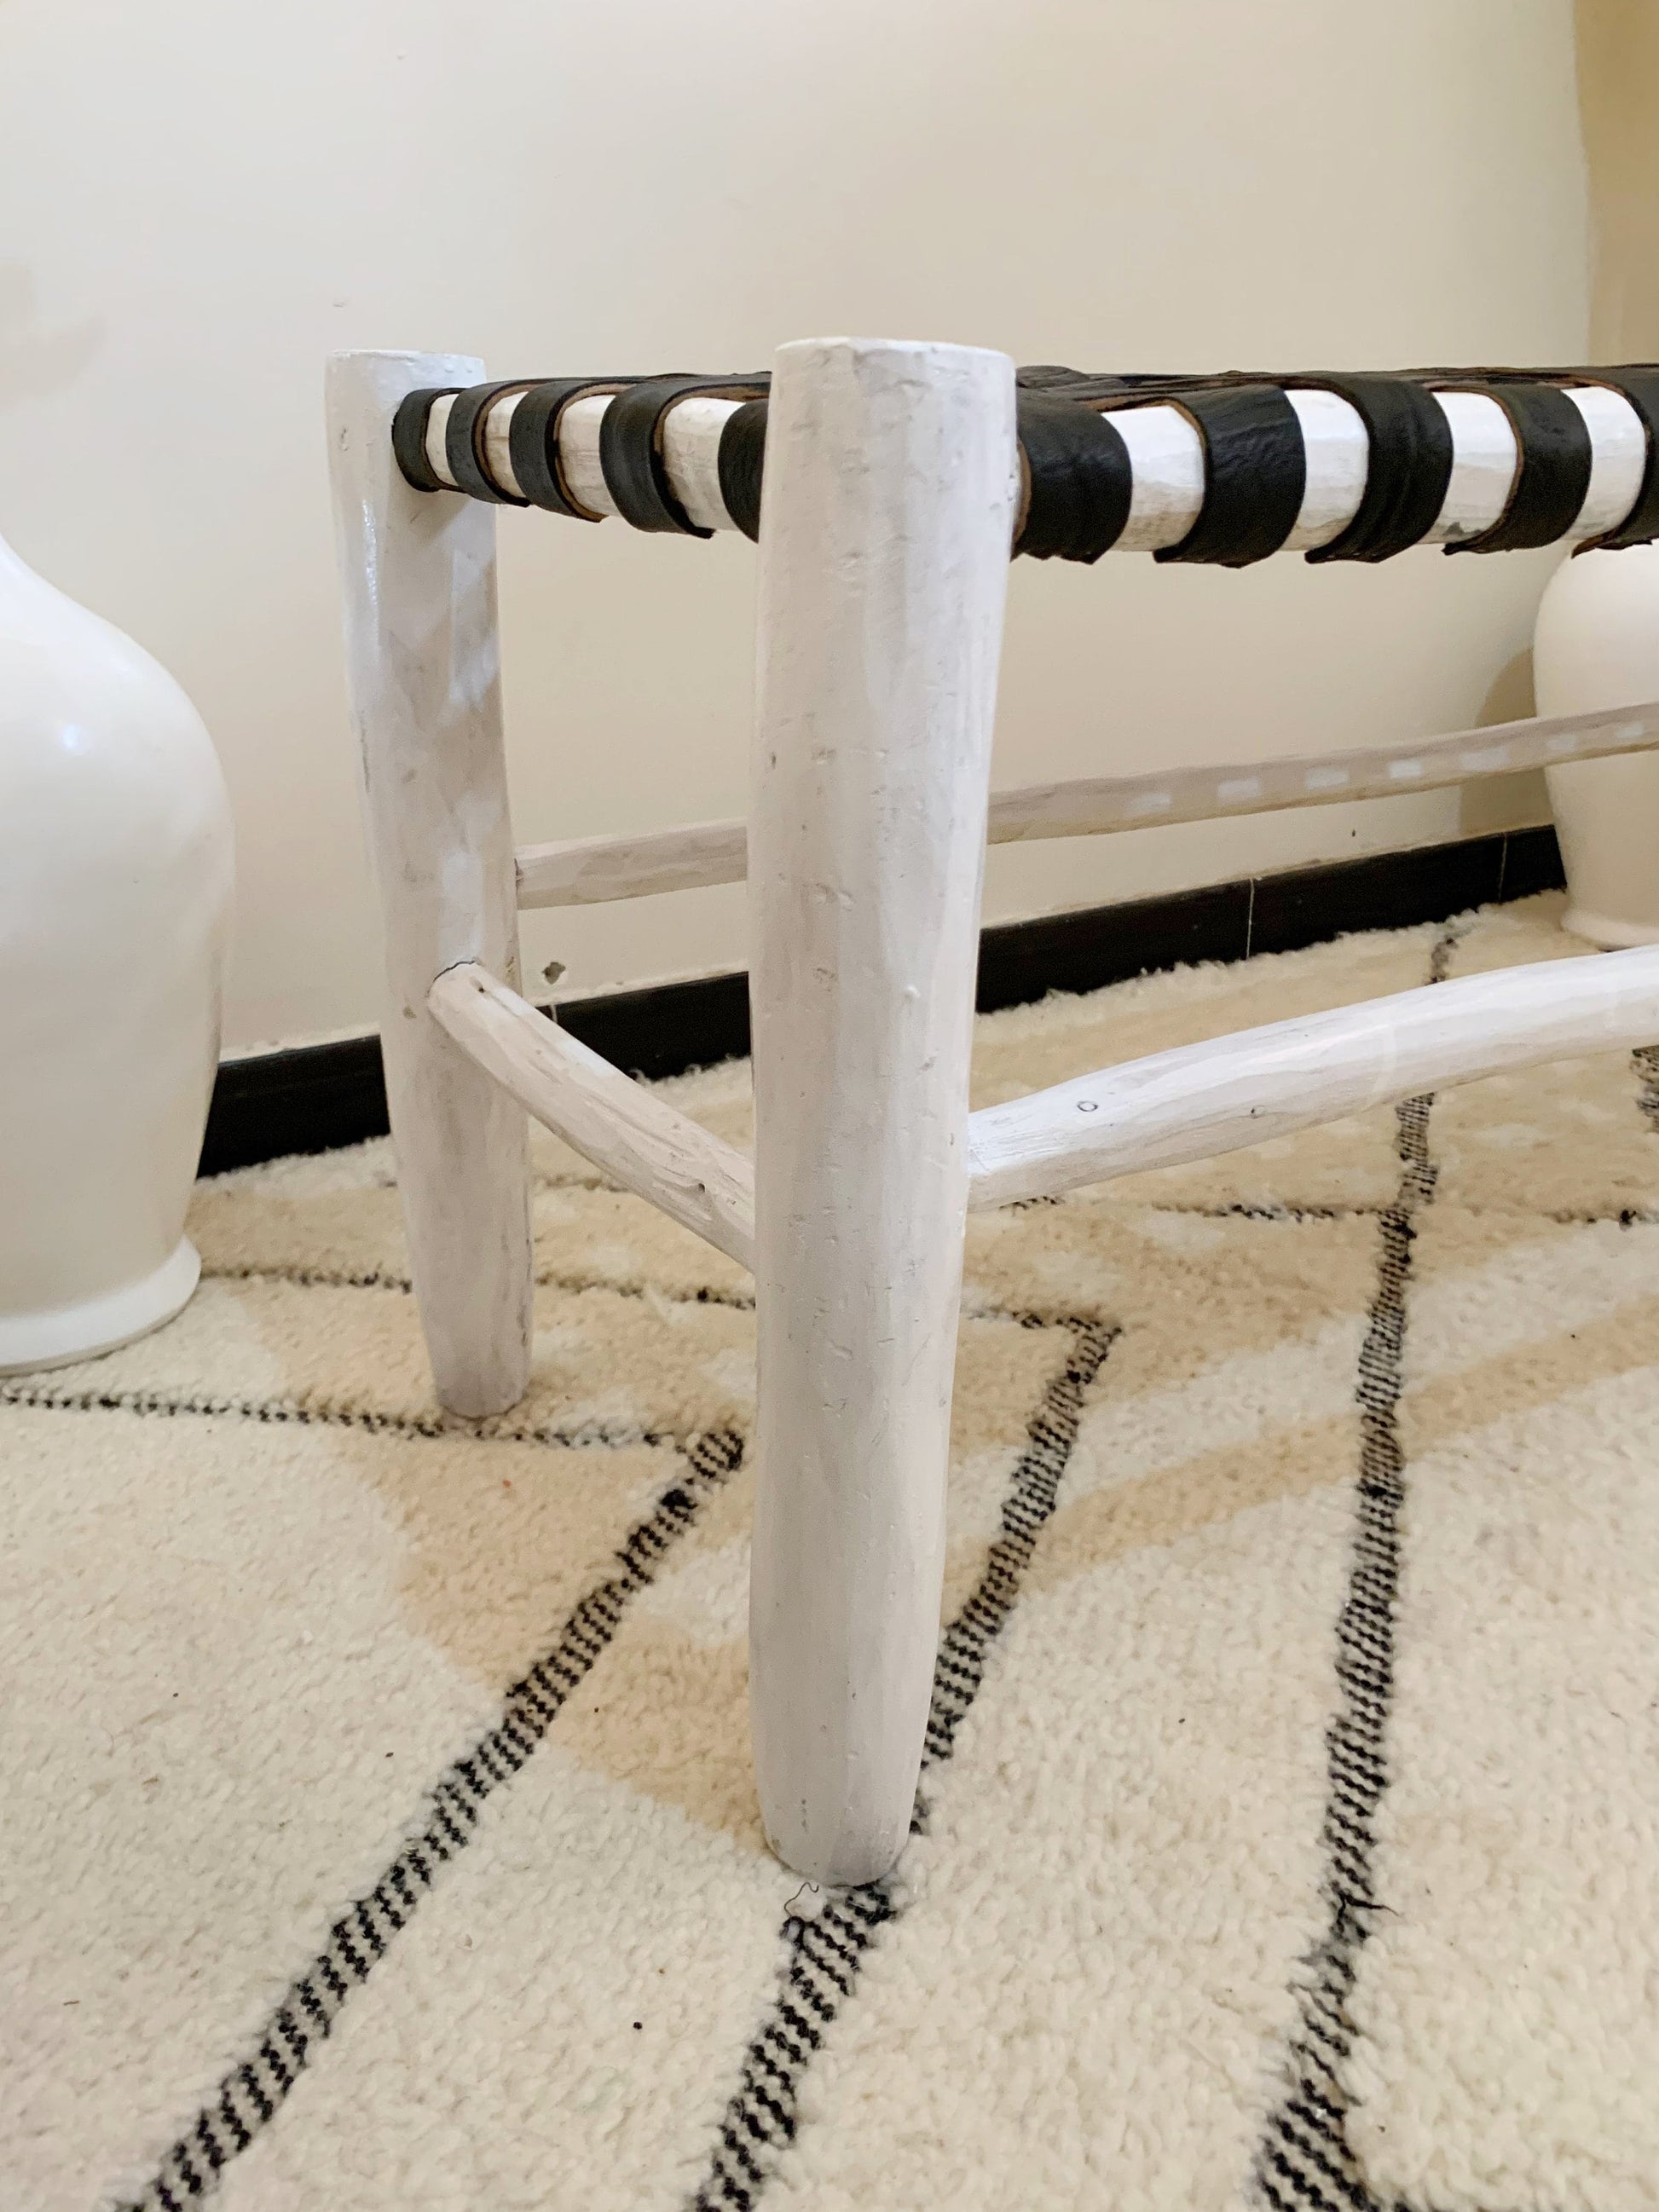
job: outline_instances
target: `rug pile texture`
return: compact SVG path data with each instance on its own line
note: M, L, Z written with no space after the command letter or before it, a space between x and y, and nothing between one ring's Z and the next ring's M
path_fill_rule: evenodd
M191 1216L205 1279L176 1324L110 1357L0 1387L0 1662L5 1683L0 2204L15 2212L221 2205L228 2212L957 2211L1096 2206L1118 2212L1634 2212L1659 2204L1659 1055L1638 1052L1491 1081L1215 1161L973 1221L957 1389L944 1650L913 1837L892 1879L867 1891L813 1893L767 1856L749 1771L744 1647L753 1321L747 1277L549 1139L537 1139L538 1334L531 1395L495 1424L446 1421L432 1400L384 1143L204 1183ZM1577 953L1548 898L1230 968L1187 969L981 1022L976 1103L1188 1040L1479 970ZM723 1136L746 1142L747 1068L734 1063L666 1087Z

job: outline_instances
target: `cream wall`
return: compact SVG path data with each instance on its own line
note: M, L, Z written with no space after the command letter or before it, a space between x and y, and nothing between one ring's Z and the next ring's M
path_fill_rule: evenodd
M1364 9L1312 0L839 0L813 8L766 0L498 0L487 10L423 0L296 0L260 9L192 0L0 0L0 531L49 576L138 635L182 678L218 737L240 825L241 891L229 1040L307 1036L372 1020L378 955L360 853L342 688L319 399L321 357L334 346L470 347L500 373L759 365L780 337L842 329L948 337L1092 368L1578 358L1586 343L1585 205L1569 0L1400 0ZM1451 562L1425 551L1376 571L1278 562L1242 575L1109 558L1094 570L1017 564L999 741L1000 781L1421 732L1527 706L1522 654L1549 555ZM520 836L579 834L743 809L752 554L738 541L695 545L509 514L501 526L508 704ZM1540 813L1535 786L1483 792L1480 817L1437 797L993 855L989 910L1001 915L1118 897ZM741 893L719 890L529 922L529 951L565 960L573 989L742 960Z
M1659 359L1659 9L1650 0L1577 0L1581 115L1589 167L1592 242L1591 331L1594 359L1607 362Z

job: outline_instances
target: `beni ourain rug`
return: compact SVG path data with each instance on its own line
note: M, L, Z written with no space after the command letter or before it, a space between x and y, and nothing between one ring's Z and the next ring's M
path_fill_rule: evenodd
M108 1358L3 1386L4 2039L0 2202L11 2212L223 2206L225 2212L679 2212L688 2207L830 2212L1101 2206L1113 2212L1632 2212L1659 2204L1659 1066L1638 1053L1491 1081L1226 1158L974 1221L958 1370L942 1660L912 1838L891 1880L862 1892L815 1893L763 1848L747 1759L744 1636L753 1318L744 1275L550 1141L538 1140L538 1341L532 1395L494 1425L445 1421L433 1402L408 1285L388 1147L276 1163L203 1185L191 1218L206 1276L177 1324ZM981 1022L980 1103L1182 1041L1483 969L1573 953L1552 898L1223 969L1187 969ZM744 1136L746 1068L684 1078L672 1095L726 1136Z

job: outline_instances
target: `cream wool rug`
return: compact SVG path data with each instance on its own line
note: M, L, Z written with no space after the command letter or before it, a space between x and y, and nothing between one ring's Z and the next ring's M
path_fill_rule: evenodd
M204 1184L192 1218L206 1278L176 1326L102 1360L4 1385L5 1991L0 2203L18 2212L220 2203L229 2212L645 2212L764 2204L769 2212L1290 2208L1313 2212L1630 2212L1659 2204L1659 1066L1638 1054L1494 1081L1214 1163L975 1221L958 1374L946 1629L915 1835L890 1882L839 1896L806 1891L763 1850L747 1765L744 1638L752 1318L741 1273L548 1141L538 1146L538 1340L532 1395L497 1425L447 1423L429 1394L384 1144ZM1188 970L981 1022L980 1103L1184 1039L1575 948L1547 900L1225 969ZM744 1134L746 1069L728 1066L671 1087L722 1134Z

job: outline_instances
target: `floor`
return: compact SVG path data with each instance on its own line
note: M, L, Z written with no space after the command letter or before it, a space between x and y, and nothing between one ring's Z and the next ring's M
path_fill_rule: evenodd
M0 1914L0 2204L38 2212L217 2201L234 2212L753 2206L870 2212L1067 2206L1621 2211L1659 2200L1659 1059L1638 1053L1501 1079L1243 1153L974 1222L958 1377L945 1632L915 1836L889 1883L834 1896L804 1889L765 1853L747 1763L744 1642L753 1317L741 1272L538 1138L537 1356L530 1397L497 1424L447 1423L430 1398L385 1144L246 1170L201 1186L191 1217L205 1279L175 1325L104 1359L0 1387L0 1668L10 1689ZM981 1022L976 1103L1182 1041L1481 969L1571 954L1553 895L1452 922L1164 975ZM745 1139L747 1069L734 1063L665 1087L724 1136Z

